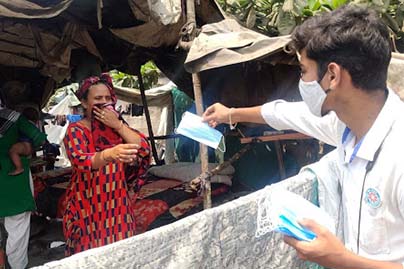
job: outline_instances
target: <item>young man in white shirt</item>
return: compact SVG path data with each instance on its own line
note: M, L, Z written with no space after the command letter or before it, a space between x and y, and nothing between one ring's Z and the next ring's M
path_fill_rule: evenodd
M341 198L343 221L344 245L326 229L312 220L305 220L301 223L318 234L316 240L309 242L298 241L286 236L285 241L297 250L299 257L312 261L329 268L360 268L388 269L403 268L404 258L404 180L404 166L398 155L404 148L404 140L401 136L404 132L404 106L396 95L386 88L387 70L391 56L389 31L374 11L352 6L346 6L334 11L311 18L297 28L292 35L292 45L300 56L301 76L299 87L304 102L290 103L282 101L275 101L262 106L247 108L228 108L220 104L214 104L205 111L204 118L212 127L222 123L234 124L240 122L266 123L277 129L293 129L312 136L327 143L337 146L335 157L338 170L334 177L342 191Z

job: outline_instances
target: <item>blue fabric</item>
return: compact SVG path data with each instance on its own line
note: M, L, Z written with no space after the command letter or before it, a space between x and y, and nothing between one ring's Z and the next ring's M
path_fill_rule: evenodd
M82 115L74 114L68 114L66 117L66 118L69 122L74 123L80 121L83 117Z

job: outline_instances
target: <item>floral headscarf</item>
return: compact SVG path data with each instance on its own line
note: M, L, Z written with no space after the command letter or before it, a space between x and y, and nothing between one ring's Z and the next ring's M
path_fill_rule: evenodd
M89 77L83 80L80 84L79 90L76 92L76 96L77 96L79 100L81 100L90 87L97 84L103 84L109 89L111 96L112 103L115 105L117 101L117 98L115 93L113 89L113 85L111 76L107 73L102 73L100 77L95 76Z

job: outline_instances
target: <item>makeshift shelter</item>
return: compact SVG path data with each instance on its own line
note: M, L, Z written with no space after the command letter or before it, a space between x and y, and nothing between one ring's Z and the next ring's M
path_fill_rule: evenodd
M28 102L34 103L39 110L45 103L55 88L73 82L77 82L88 75L97 74L102 70L116 69L132 74L137 73L141 65L152 58L165 73L185 89L191 89L190 80L185 78L186 74L182 67L185 51L175 49L186 21L187 11L185 1L176 1L114 0L81 1L65 0L17 0L15 1L0 1L0 21L2 25L0 32L0 76L1 92L8 107L17 109L17 105L24 105ZM222 16L214 1L203 1L195 7L192 4L193 25L221 20Z
M152 58L163 72L180 87L190 92L191 86L182 67L186 52L175 49L180 37L181 30L186 22L186 6L184 1L159 1L155 2L143 0L110 0L84 1L62 0L33 1L24 0L10 1L2 0L0 4L0 21L2 25L0 32L0 82L17 79L23 82L28 82L31 89L29 98L43 105L52 93L56 82L69 81L78 82L84 77L102 70L118 69L127 73L134 74L139 66ZM222 16L214 1L201 1L199 5L195 5L196 21L199 25L221 20Z
M6 101L8 107L17 109L17 104L23 104L29 101L37 104L39 108L43 106L56 87L71 82L78 82L89 75L98 74L103 70L117 69L130 74L140 74L140 66L148 60L154 60L161 70L182 89L192 96L192 85L189 74L184 71L182 64L187 51L176 48L181 37L193 33L197 26L221 20L223 16L213 0L203 1L195 5L194 1L159 1L155 2L142 0L106 0L88 1L58 0L40 1L19 0L14 2L0 1L0 21L2 25L0 32L0 82L3 86L0 92ZM154 159L158 160L147 104L144 104L146 117L148 121L148 132L151 139ZM22 87L16 87L14 82L18 82ZM13 87L3 87L7 83Z
M273 233L265 237L257 239L254 232L257 225L255 218L257 213L256 200L262 195L268 195L270 187L251 195L213 209L208 210L165 227L104 247L85 252L63 260L44 265L43 268L76 268L113 267L156 268L209 267L232 268L236 267L303 268L304 263L296 259L294 252L283 244L281 237ZM205 26L206 37L202 29L201 39L195 40L195 47L200 41L201 47L212 42L207 37L210 31L226 29L231 32L240 31L241 34L225 32L224 34L236 43L223 46L223 38L217 38L218 42L213 42L215 46L206 49L203 55L194 55L191 50L188 66L190 71L204 71L201 75L202 87L205 92L212 92L219 88L217 100L223 100L234 106L260 104L267 100L285 97L289 100L298 100L297 88L298 72L297 67L287 65L294 62L294 57L282 50L287 43L287 38L270 39L237 26L234 22ZM308 176L289 179L278 185L290 189L314 201L316 200L315 178ZM136 60L136 50L132 52L132 47L126 43L118 49L125 48L127 61L108 58L106 54L100 52L103 61L110 66L122 65L133 72L132 60ZM135 37L140 26L133 26L130 33L126 34L114 29L106 36L111 37L111 33L118 35L128 42L139 42ZM167 63L180 62L184 59L176 55L175 60L163 62L156 59L157 64L175 81L182 82L169 70ZM98 1L98 21L92 21L92 26L106 24L105 16L100 16L100 10L112 1ZM165 42L148 39L142 41L141 46L153 46L157 44L174 44L169 41ZM232 86L220 84L222 78L228 75L230 71L234 80ZM62 1L66 6L66 10L74 11L80 4L70 1ZM55 65L50 64L41 72L50 72ZM93 35L101 41L102 30ZM144 53L148 56L157 52L147 49ZM106 51L105 45L95 42L101 46L96 49ZM65 74L62 67L54 74ZM244 90L249 88L257 89L252 93ZM266 49L269 43L275 46L270 50ZM81 66L75 74L80 77ZM131 7L136 5L136 1L130 1ZM243 42L243 37L249 38L249 42ZM272 63L281 63L275 69ZM271 74L262 78L262 73ZM222 59L215 63L213 59ZM254 43L258 48L256 54ZM155 33L163 32L156 29ZM39 9L46 14L46 10ZM85 67L92 67L86 63ZM220 69L224 65L231 65ZM115 51L116 47L110 49ZM240 94L230 94L236 92Z
M257 202L262 196L270 195L271 191L279 187L291 190L307 198L313 202L317 202L317 184L321 184L321 174L314 174L305 172L301 174L234 201L189 217L170 225L159 228L147 233L100 248L81 253L63 260L50 263L40 268L74 268L114 267L155 268L240 268L312 268L316 266L297 259L295 252L284 244L280 236L274 233L270 233L263 237L255 238L255 231L257 224ZM227 26L209 25L202 29L201 38L194 41L195 46L200 45L205 53L194 58L192 46L187 64L191 71L220 72L217 68L222 67L221 63L231 64L242 63L251 59L260 59L253 64L259 65L262 72L267 72L263 66L274 62L293 63L294 57L283 50L288 41L287 37L274 39L262 37L254 38L254 34L230 22ZM399 72L403 67L403 61L399 59L403 56L395 54L389 69L389 85L399 93L402 91L401 85L402 77ZM298 77L292 76L289 81L277 86L285 89L296 89ZM258 45L258 50L254 50L254 42L268 44L274 44L274 51L267 51L262 47ZM222 34L235 38L223 38L212 34L214 30L222 31L227 27L228 31ZM239 36L249 37L253 40L248 42L240 42ZM222 55L232 55L232 57L226 57L221 61L214 61ZM223 40L236 40L234 44L225 44ZM292 65L287 72L294 71L298 76L298 71ZM201 73L202 77L211 75L214 73ZM282 95L282 91L278 95L274 90L272 97ZM210 42L209 34L213 35L211 39L218 42ZM242 32L235 32L235 27L239 28ZM249 64L247 63L241 67L248 68ZM277 80L272 77L272 83ZM255 53L261 49L262 53ZM207 46L213 43L213 47Z

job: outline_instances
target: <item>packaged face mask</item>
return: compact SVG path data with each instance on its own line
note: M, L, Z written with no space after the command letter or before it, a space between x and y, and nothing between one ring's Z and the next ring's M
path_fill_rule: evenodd
M203 122L201 117L197 115L187 112L185 112L181 121L177 129L176 128L176 133L183 135L189 138L199 142L215 149L217 149L223 137L222 133L215 129L209 126L207 123ZM226 149L218 149L224 152Z
M68 114L66 117L67 121L71 122L72 123L79 121L84 117L82 115L74 114Z
M295 238L299 240L308 241L314 240L317 236L312 231L305 228L299 224L299 221L303 219L312 219L318 223L328 228L331 232L335 234L335 224L333 220L326 212L297 194L288 191L283 189L274 189L257 200L258 205L256 237L259 237L269 232L275 231Z

